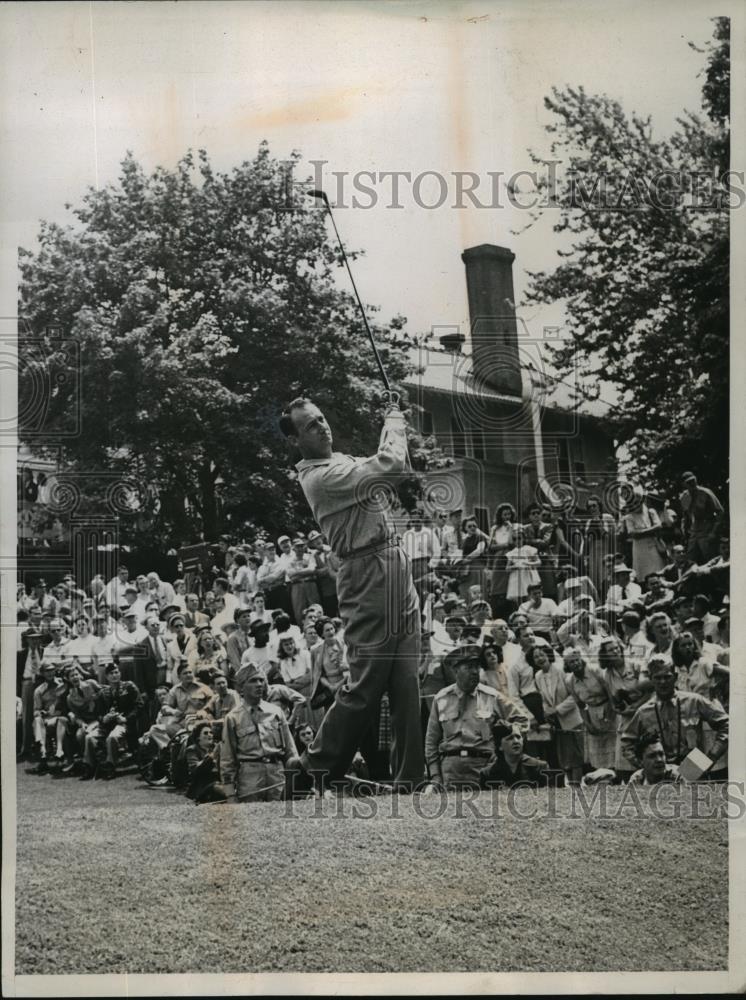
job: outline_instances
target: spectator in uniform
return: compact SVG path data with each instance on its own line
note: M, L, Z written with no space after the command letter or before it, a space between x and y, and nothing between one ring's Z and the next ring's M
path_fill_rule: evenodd
M506 698L493 688L480 683L481 648L477 645L465 645L448 654L448 666L455 671L456 683L441 690L434 697L426 735L425 754L431 781L437 787L480 787L480 772L494 757L492 729L497 722L504 720L528 729L528 718L515 703Z
M716 541L720 525L724 516L724 510L714 493L706 487L699 486L695 474L687 471L682 477L683 490L679 498L683 514L683 526L687 536L687 557L698 563L705 563L715 555Z
M224 785L234 790L239 802L274 801L281 799L285 792L288 774L297 769L299 764L296 749L288 723L281 708L263 699L265 680L260 671L252 665L246 665L239 672L235 681L243 703L225 716L221 753L221 772Z
M623 751L628 760L638 768L641 763L637 755L637 739L644 732L654 731L658 733L665 752L667 762L679 765L693 747L700 748L714 763L728 751L728 715L712 702L696 693L677 690L675 669L670 660L662 657L653 657L647 666L655 695L638 708L627 724L621 737ZM707 723L715 735L708 751L702 724Z

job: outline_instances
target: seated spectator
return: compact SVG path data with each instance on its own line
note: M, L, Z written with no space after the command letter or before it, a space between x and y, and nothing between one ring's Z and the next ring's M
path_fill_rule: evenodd
M717 632L718 616L711 614L710 610L712 605L710 599L707 595L699 593L695 595L692 601L692 615L702 621L704 639L713 643L717 642Z
M676 686L678 690L694 692L712 700L718 674L727 679L730 673L729 668L720 664L714 659L704 654L696 636L690 631L684 631L672 641L671 660L677 671Z
M613 567L614 582L609 588L605 600L606 605L619 609L629 606L630 602L641 597L642 593L641 587L636 583L631 581L632 569L623 563L616 563Z
M213 686L214 694L203 710L214 720L213 728L217 739L222 737L222 722L226 715L240 704L240 697L237 691L229 688L227 678L222 674L217 674L214 679Z
M136 745L136 723L141 704L141 695L134 683L123 679L118 665L114 663L106 667L106 683L101 689L97 708L99 725L85 733L84 756L85 768L82 776L85 780L95 775L111 781L116 775L116 768L130 749ZM99 763L103 744L105 759Z
M265 621L254 620L249 627L249 633L251 641L249 648L242 656L241 667L251 665L256 667L266 676L277 662L277 658L270 645L270 627Z
M557 605L554 600L543 596L543 584L540 582L529 585L527 590L528 600L521 604L518 610L526 616L528 624L533 628L535 633L550 642L554 639L554 628L555 620L559 613Z
M480 682L497 690L505 697L509 697L507 667L503 660L502 647L494 642L491 637L482 644L482 649L480 669Z
M559 627L556 634L558 642L565 646L572 646L579 649L586 656L590 656L595 654L601 641L605 638L600 632L597 620L587 609L581 609Z
M185 608L184 615L186 628L193 631L197 626L209 624L210 620L208 615L199 610L199 598L197 594L191 593L185 595Z
M656 612L666 612L669 610L674 597L673 591L667 587L661 575L657 573L649 573L645 581L647 591L642 598L647 613L652 614Z
M251 622L260 621L272 625L272 616L271 611L266 608L266 600L264 592L260 591L256 591L251 600Z
M71 667L68 673L66 694L64 700L64 711L66 718L66 727L64 742L66 765L62 769L61 774L70 774L75 768L77 763L83 760L85 749L85 742L87 735L97 740L100 736L99 707L101 687L94 679L84 679L79 669Z
M300 649L296 643L295 638L290 634L282 634L279 638L278 659L271 669L266 679L270 684L277 683L283 684L298 692L305 699L307 706L307 717L297 721L305 721L316 726L320 723L323 713L319 715L318 711L312 708L310 704L313 692L314 682L310 652L305 649Z
M178 682L171 688L162 711L166 708L172 709L168 713L171 717L167 728L173 736L180 728L191 728L197 719L204 717L207 704L211 701L213 694L209 687L196 681L192 670L187 663L182 663L177 670Z
M219 783L219 775L215 739L210 721L205 720L197 723L190 734L186 750L186 762L188 781L186 796L197 804L212 802L225 801L226 795Z
M310 700L313 708L324 710L332 703L337 692L349 678L349 670L344 643L339 639L335 625L331 618L321 617L315 622L315 629L320 642L311 649L311 660L313 679Z
M635 745L635 754L642 766L631 775L629 783L635 785L651 785L663 782L674 782L678 780L678 765L667 763L664 749L657 731L652 731L640 733Z
M66 729L66 721L64 713L64 699L66 692L66 684L56 676L56 666L52 661L42 662L41 668L42 682L33 692L33 722L34 738L38 747L40 759L38 765L30 772L39 775L47 773L49 752L53 741L55 745L55 756L60 763L64 756L63 741Z
M166 647L168 658L167 681L173 684L177 683L178 669L181 664L187 662L189 654L196 648L196 640L193 633L187 630L184 615L180 612L173 612L167 619L168 630Z
M512 726L505 722L500 722L493 727L494 740L497 750L494 761L480 772L480 781L481 787L490 789L517 786L539 786L546 783L547 762L539 758L524 753L524 737L519 727Z
M651 615L647 620L646 636L650 645L648 656L664 656L670 658L673 640L673 632L670 619L666 613L659 611Z
M210 686L216 674L222 674L227 676L228 664L226 652L219 644L209 626L198 627L195 634L196 642L196 647L190 651L187 657L187 663L191 668L198 682Z
M88 617L81 612L74 619L75 634L69 641L67 645L66 654L71 660L75 660L87 675L92 675L94 667L94 646L97 638L92 634Z

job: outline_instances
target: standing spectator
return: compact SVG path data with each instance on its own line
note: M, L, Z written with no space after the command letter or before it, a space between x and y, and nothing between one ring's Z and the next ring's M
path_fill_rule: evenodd
M289 594L285 582L286 564L278 558L274 543L266 542L263 547L264 559L257 572L257 586L265 596L265 601L268 608L273 609L280 609L286 613L290 613L291 609Z
M309 549L316 561L317 567L317 582L323 613L329 617L338 617L339 609L337 597L336 576L338 562L333 555L331 548L326 542L321 532L314 530L309 533L308 539Z
M513 530L515 545L507 554L508 586L506 596L507 600L515 604L523 600L527 595L528 587L540 583L538 568L540 564L540 558L536 549L532 546L524 543L524 533L522 527L518 526Z
M724 510L718 499L710 489L698 485L697 477L691 472L686 472L682 477L683 490L679 498L683 514L683 526L688 540L687 547L687 556L697 563L705 563L715 555L716 544L719 528L724 516Z
M232 590L235 597L237 598L240 608L248 608L250 601L250 594L254 590L255 576L249 568L247 557L242 552L237 552L234 556L234 564L235 568L232 580Z
M267 609L266 605L265 594L261 591L257 591L254 595L251 602L251 622L258 621L264 622L271 626L272 622L272 616L271 611Z
M286 573L286 579L289 589L293 615L297 625L302 626L304 610L310 605L319 602L319 593L316 581L317 565L314 555L307 551L307 544L304 539L297 537L292 543L293 555L287 562Z
M28 759L31 755L33 750L35 737L34 720L34 692L42 676L42 646L43 636L40 630L32 626L24 635L25 651L25 657L22 678L21 700L22 706L22 737L21 758Z
M117 643L117 638L113 632L108 630L108 618L101 613L93 617L92 623L94 634L94 640L92 644L93 662L93 668L96 678L100 684L106 683L105 669L113 662L114 650Z
M425 524L424 516L422 510L414 510L411 516L411 525L404 533L402 539L402 545L410 560L414 585L420 599L420 604L424 604L426 585L431 569L435 567L440 560L441 551L439 542L431 527Z
M460 565L462 573L461 586L467 590L472 586L478 586L483 592L486 561L486 553L489 540L486 534L479 529L477 520L473 517L466 517L462 523L463 540L462 545L462 559Z
M509 697L509 691L506 665L503 660L502 647L498 645L491 638L483 643L480 674L480 683L490 686L501 693L505 698Z
M543 511L541 505L534 503L528 507L529 522L523 526L524 541L537 550L541 561L539 572L540 580L544 594L553 599L556 595L556 583L552 558L552 537L554 533L553 525L543 520Z
M122 605L126 603L125 590L128 584L129 574L127 567L120 565L117 570L116 576L111 579L104 589L104 598L108 606L118 610Z
M456 682L439 691L434 697L426 734L425 755L432 784L438 788L480 787L480 772L495 757L491 728L501 720L526 728L528 720L516 704L505 698L494 689L479 682L481 657L481 648L475 645L465 645L448 655L456 676Z
M620 642L615 639L607 639L601 643L598 652L598 664L603 673L605 682L614 710L617 714L617 728L614 769L620 777L629 774L629 763L623 751L622 742L622 734L638 707L650 697L652 686L646 670L638 661L626 659Z
M298 768L297 752L288 723L281 708L263 699L265 680L260 671L252 665L243 666L237 677L237 687L243 703L225 716L221 754L221 769L224 785L234 790L239 802L274 801L282 799L287 783L287 775Z
M662 571L665 563L667 554L666 546L661 537L661 522L654 508L648 507L642 487L635 484L632 497L627 509L621 520L622 530L631 541L632 547L632 564L637 580L644 580L649 573Z
M653 657L649 663L650 679L654 688L654 696L638 708L628 723L622 735L622 746L628 760L639 767L640 763L636 749L638 737L644 732L655 731L659 734L667 762L679 765L692 748L698 748L714 762L727 753L729 716L719 707L699 694L677 690L675 671L670 661L660 657ZM707 748L702 724L707 722L715 735L712 744Z
M526 660L535 672L535 684L541 695L544 718L552 727L552 738L559 766L565 774L566 781L570 784L579 784L582 776L584 757L584 740L583 721L575 700L568 687L565 672L555 661L555 653L551 646L546 644L528 649Z
M599 666L586 662L579 650L570 647L564 651L564 667L567 672L567 687L579 707L585 726L588 761L593 769L603 768L614 769L616 761L617 724L616 715L607 686L603 671Z
M588 516L583 531L583 548L582 553L587 573L599 594L602 590L604 571L604 556L614 553L616 545L615 540L616 529L613 517L602 509L601 499L596 495L590 495L586 503Z
M306 649L299 648L293 635L285 634L279 636L278 659L267 676L268 684L282 684L298 692L305 700L305 705L302 711L294 713L293 723L308 722L316 728L320 724L323 712L314 711L310 705L314 684L311 657L311 653Z
M488 549L492 556L493 561L488 594L494 618L508 615L513 606L507 600L508 580L507 553L515 547L514 525L516 513L512 505L508 503L502 503L496 508L495 521L490 535Z
M249 631L252 619L252 613L250 607L238 607L234 613L234 620L237 626L225 643L229 667L229 677L234 678L241 665L243 655L248 649L250 645L250 638Z

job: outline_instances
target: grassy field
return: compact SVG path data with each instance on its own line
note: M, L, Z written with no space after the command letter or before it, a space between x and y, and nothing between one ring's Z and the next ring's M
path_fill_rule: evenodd
M669 820L625 813L625 818L569 818L569 792L558 791L553 815L522 821L506 811L507 793L479 796L477 817L466 806L458 816L453 797L441 819L423 819L415 811L435 813L439 801L418 799L294 803L289 817L284 804L195 806L173 793L145 788L135 778L89 783L29 776L18 768L18 837L16 903L16 970L17 974L297 971L320 972L706 970L726 968L728 931L728 851L725 819ZM524 790L514 802L524 812L546 799ZM622 790L611 788L610 804L620 804ZM483 818L497 806L500 818Z

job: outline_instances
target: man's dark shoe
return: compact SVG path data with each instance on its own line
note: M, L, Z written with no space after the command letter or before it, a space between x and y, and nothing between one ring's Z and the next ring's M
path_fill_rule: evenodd
M94 779L94 769L89 766L91 765L83 764L82 767L82 772L79 778L80 781L86 781Z
M103 762L97 769L96 777L105 780L113 780L116 776L114 765L109 762Z
M36 775L42 775L47 774L49 770L48 763L46 758L42 758L36 766L35 768L27 769L26 773Z

